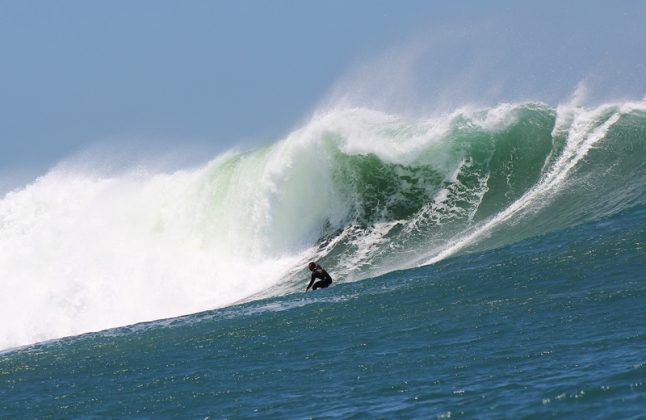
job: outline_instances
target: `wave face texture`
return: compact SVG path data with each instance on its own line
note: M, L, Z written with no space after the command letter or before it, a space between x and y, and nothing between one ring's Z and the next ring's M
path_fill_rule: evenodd
M451 256L500 247L541 234L600 219L646 203L646 102L604 104L593 109L567 105L555 108L533 103L507 104L478 111L460 111L441 118L414 120L365 109L334 110L320 115L279 142L247 153L225 153L202 167L167 173L151 173L141 170L107 176L61 165L25 187L9 193L0 201L0 276L5 286L0 299L0 348L8 348L50 339L226 306L237 302L305 289L307 273L303 268L308 260L317 260L341 283L420 265L431 264Z

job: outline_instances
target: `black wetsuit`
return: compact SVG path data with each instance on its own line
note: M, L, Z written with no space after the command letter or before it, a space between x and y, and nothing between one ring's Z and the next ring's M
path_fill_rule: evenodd
M317 265L316 269L312 273L310 282L306 290L312 287L312 290L315 290L319 288L326 288L332 284L332 279L330 275L321 267ZM317 278L321 280L315 283L314 282Z

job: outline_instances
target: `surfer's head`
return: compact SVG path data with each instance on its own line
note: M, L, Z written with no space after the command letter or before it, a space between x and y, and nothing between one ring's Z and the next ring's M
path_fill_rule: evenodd
M308 265L308 267L310 271L314 271L316 268L317 264L314 262L310 262Z

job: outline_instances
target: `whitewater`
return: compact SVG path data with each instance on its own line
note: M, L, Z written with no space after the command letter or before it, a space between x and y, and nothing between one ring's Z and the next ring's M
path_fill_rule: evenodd
M116 173L63 162L29 184L6 193L0 202L0 277L4 285L0 298L0 350L53 339L204 311L268 297L286 295L305 289L307 261L318 260L340 284L513 244L532 237L604 218L645 203L646 169L642 160L646 127L646 101L625 101L589 107L569 102L555 107L533 102L508 103L488 108L466 108L432 118L408 117L365 108L339 108L317 113L310 121L277 142L251 150L226 152L199 166L164 173L139 164Z

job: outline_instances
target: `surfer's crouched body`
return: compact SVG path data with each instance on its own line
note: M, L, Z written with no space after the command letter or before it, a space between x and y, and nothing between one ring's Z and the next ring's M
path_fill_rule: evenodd
M330 275L319 265L314 262L310 262L308 266L309 269L312 273L310 282L306 289L306 293L312 286L312 290L315 290L319 288L326 288L332 284L332 279ZM315 283L314 283L316 279L321 279Z

